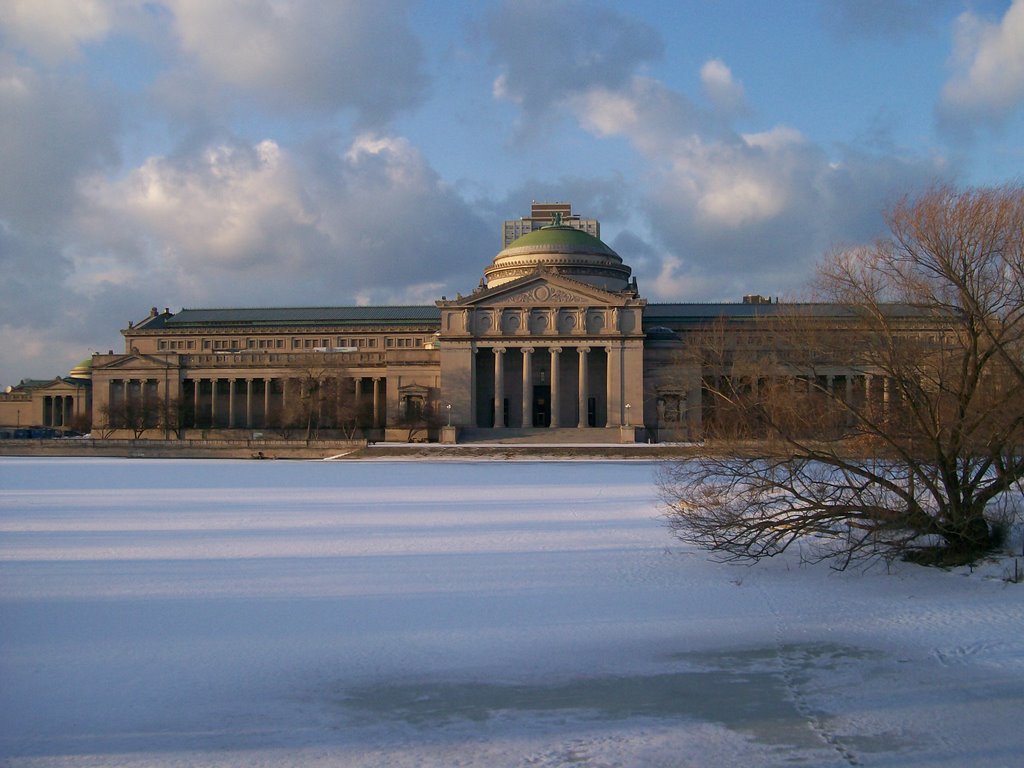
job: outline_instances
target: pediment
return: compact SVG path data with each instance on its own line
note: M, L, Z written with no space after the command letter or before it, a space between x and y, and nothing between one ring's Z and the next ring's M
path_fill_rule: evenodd
M51 382L32 387L31 391L43 395L50 395L75 394L80 392L83 388L89 385L86 383L76 385L58 377Z
M566 278L547 271L541 271L491 289L485 289L458 302L459 306L469 307L528 306L620 306L624 303L622 297L588 284Z
M156 357L140 354L129 354L121 356L114 360L94 366L94 370L118 370L123 369L135 371L143 370L163 371L170 367L177 367L177 355L170 355L166 360L162 357Z
M419 384L407 384L398 387L398 391L401 397L416 396L427 398L431 390L427 387Z
M79 392L84 387L88 386L88 384L84 382L78 385L73 384L61 379L59 379L52 384L45 387L46 392L63 393L68 393L70 394Z

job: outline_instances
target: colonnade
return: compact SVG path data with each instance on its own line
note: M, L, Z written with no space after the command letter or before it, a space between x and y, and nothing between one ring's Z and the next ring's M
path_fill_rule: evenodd
M185 379L183 389L192 399L192 427L204 426L248 429L281 426L291 411L295 411L311 393L305 389L311 384L307 377L201 377ZM343 381L352 381L352 406L357 418L368 411L367 417L361 426L376 428L384 426L386 379L382 377L323 378L315 380L320 396L317 406L317 413L322 416L326 399L319 390L341 385ZM335 406L344 396L340 393L336 393Z
M618 366L614 362L618 348L612 345L589 344L574 346L512 346L508 345L478 346L476 352L493 353L493 372L482 368L486 363L475 363L474 387L477 405L473 406L478 426L499 428L514 427L573 427L578 428L616 426L621 424L620 408L623 400ZM575 365L564 362L575 356Z
M804 374L785 377L786 386L793 392L804 390L808 396L813 397L817 394L832 399L843 401L857 407L877 409L880 415L886 415L894 405L895 396L891 378L881 374L857 372L831 374ZM769 383L770 379L753 377L744 379L738 388L748 390L755 396ZM728 377L720 376L705 376L705 389L721 391ZM714 407L714 398L703 397L704 418L709 416Z
M232 428L247 429L283 426L299 407L315 407L309 403L311 379L303 376L270 377L266 376L199 376L167 381L158 378L142 379L114 379L109 382L108 407L113 414L130 399L141 414L152 412L146 420L150 427L160 422L160 408L174 408L180 425L186 428ZM382 376L367 377L316 377L317 415L324 415L325 409L336 408L343 401L362 427L379 428L385 425L386 399L386 378ZM335 390L333 400L325 396L331 387L352 387L346 394Z
M75 397L70 395L48 395L43 397L42 406L42 425L49 427L60 427L69 425L73 420L75 413Z

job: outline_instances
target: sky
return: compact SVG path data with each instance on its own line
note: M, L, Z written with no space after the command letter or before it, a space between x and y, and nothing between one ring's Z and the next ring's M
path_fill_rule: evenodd
M886 206L935 185L981 186L1024 183L1024 0L634 0L630 2L550 0L0 0L0 386L61 375L93 352L124 349L119 330L159 309L425 303L474 288L501 245L501 221L528 214L531 201L570 201L576 213L601 220L602 236L632 268L649 301L734 301L749 293L798 298L824 253L884 236Z

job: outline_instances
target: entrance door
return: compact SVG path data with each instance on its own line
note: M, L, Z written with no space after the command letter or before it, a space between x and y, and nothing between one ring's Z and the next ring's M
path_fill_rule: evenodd
M551 422L550 405L550 385L535 385L533 389L533 414L532 423L534 427L549 427Z

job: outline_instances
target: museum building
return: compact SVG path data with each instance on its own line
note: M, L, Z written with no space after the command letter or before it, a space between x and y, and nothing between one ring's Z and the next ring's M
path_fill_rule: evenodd
M599 236L599 222L573 215L569 204L534 203L530 216L503 226L506 245L485 268L477 289L424 306L374 306L157 310L123 330L125 350L91 357L91 409L94 434L115 434L128 404L143 414L146 437L209 437L315 428L319 436L354 428L371 440L442 439L448 441L511 439L595 443L697 439L708 403L702 389L703 371L681 365L679 353L687 334L721 320L736 332L779 306L757 295L734 304L647 303L630 268ZM145 405L162 404L163 414Z

